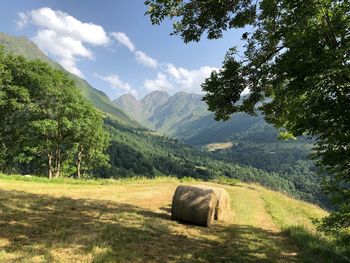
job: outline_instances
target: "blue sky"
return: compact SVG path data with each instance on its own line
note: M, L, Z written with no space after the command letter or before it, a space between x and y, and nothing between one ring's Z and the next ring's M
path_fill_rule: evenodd
M35 42L45 53L58 62L68 70L86 79L93 87L104 91L112 100L125 93L131 93L140 98L149 92L155 90L162 90L172 93L180 91L193 92L197 93L201 92L200 83L210 74L211 70L219 68L226 52L229 48L240 43L241 32L237 31L226 32L223 39L209 41L204 38L198 43L184 44L179 36L169 36L172 29L171 21L167 21L159 26L153 26L144 14L147 9L142 0L105 0L101 1L93 0L12 0L3 2L0 11L0 31L17 36L26 36Z

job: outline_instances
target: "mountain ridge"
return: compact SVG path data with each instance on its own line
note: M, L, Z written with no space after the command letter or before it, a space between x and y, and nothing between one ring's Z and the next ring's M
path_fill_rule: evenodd
M235 113L229 121L216 121L212 112L208 111L208 106L203 100L203 94L189 93L181 91L170 96L165 92L161 92L164 98L160 101L152 100L149 98L158 97L159 91L155 91L148 94L143 98L138 100L134 96L132 100L129 94L124 95L113 101L116 105L125 111L133 118L143 125L148 128L178 139L192 145L205 145L210 143L223 142L230 140L238 134L256 126L266 126L272 129L274 128L265 122L262 116L253 116L243 113ZM152 108L153 111L148 111L144 108ZM147 103L154 103L154 105L144 104ZM277 131L274 132L277 138Z
M116 105L126 112L137 121L146 127L153 130L157 130L164 134L173 135L171 131L176 124L190 115L202 116L209 113L206 108L206 104L202 102L202 95L193 93L189 93L181 91L171 95L163 91L154 91L149 93L139 100L130 94L125 94L113 101Z

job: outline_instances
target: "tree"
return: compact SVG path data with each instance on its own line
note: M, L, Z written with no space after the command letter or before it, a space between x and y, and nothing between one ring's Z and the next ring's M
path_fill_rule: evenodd
M103 126L103 119L100 112L93 108L93 106L82 100L77 106L78 107L74 110L80 115L74 125L76 161L76 177L81 178L82 165L85 164L87 172L88 171L98 167L107 166L109 157L105 153L109 143L109 137L108 133L104 131Z
M2 48L0 46L0 87L4 86L10 79L10 75L1 62L3 61L4 57ZM4 168L6 155L6 149L4 141L4 136L2 136L1 129L0 130L0 170L1 172ZM2 108L6 103L6 94L5 92L1 87L0 91L0 108ZM1 113L0 111L1 116L3 116Z
M22 156L18 154L21 143L27 134L22 131L28 131L27 127L30 109L32 105L30 101L28 90L22 86L13 82L14 75L13 77L12 70L14 65L19 68L17 75L24 71L26 67L21 67L23 60L9 56L5 56L2 49L0 49L0 68L1 72L0 83L0 115L2 118L0 128L0 147L2 154L2 166L5 166L6 163L10 163L14 164L16 158L21 159ZM13 164L13 168L17 167Z
M149 8L147 12L153 24L159 24L166 18L176 18L173 34L179 34L185 42L198 41L204 33L210 39L221 38L225 30L241 28L245 31L241 37L245 44L243 52L238 52L235 47L228 51L220 71L212 73L202 86L206 94L204 98L211 111L215 112L216 119L228 120L234 112L245 112L251 114L262 113L267 121L283 131L282 135L287 138L302 135L316 138L315 157L328 176L326 184L326 188L337 205L337 210L324 223L334 230L350 227L350 74L350 1L314 0L307 1L285 0L263 0L259 1L245 0L210 0L206 1L196 0L185 1L181 0L149 0L145 2ZM240 96L245 88L249 88L249 95Z
M84 164L90 168L97 166L96 160L100 160L99 164L105 165L107 160L105 150L108 143L108 137L103 130L103 120L101 114L82 98L74 81L69 78L65 72L54 69L44 62L38 61L28 61L21 56L5 55L0 50L0 69L1 77L0 82L1 86L0 93L0 113L3 119L0 125L0 156L5 155L5 161L8 167L18 167L21 171L25 170L39 174L46 170L49 178L61 176L63 163L75 167L74 160L77 154L80 167L84 152L89 157Z
M55 177L59 177L61 173L61 165L65 158L69 158L66 153L73 145L73 133L72 128L76 119L74 112L79 96L78 91L73 81L67 78L66 74L54 69L45 63L38 61L26 61L23 57L9 56L6 66L11 70L12 76L11 86L19 86L28 93L29 102L25 103L25 110L12 111L14 115L22 118L18 118L10 126L15 126L17 131L22 135L18 140L14 160L20 163L36 163L35 167L40 168L43 164L42 159L47 159L46 164L49 178ZM12 137L9 141L13 141L13 135L9 135ZM14 97L18 96L15 92Z

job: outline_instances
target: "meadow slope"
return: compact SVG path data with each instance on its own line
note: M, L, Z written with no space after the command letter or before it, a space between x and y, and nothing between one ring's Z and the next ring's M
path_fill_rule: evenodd
M50 183L45 181L17 180L7 176L0 176L0 262L258 262L347 262L327 241L315 235L315 230L311 220L325 216L325 211L313 205L295 200L257 185L239 184L231 186L222 184L230 194L233 213L230 223L216 223L209 228L185 225L170 220L170 205L174 190L179 183L195 184L195 181L186 182L171 178L143 179L133 179L121 181L94 181L83 184L72 184L73 181Z

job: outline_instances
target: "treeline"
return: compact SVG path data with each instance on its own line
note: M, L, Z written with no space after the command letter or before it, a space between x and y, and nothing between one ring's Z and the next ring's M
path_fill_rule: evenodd
M310 160L311 149L310 151L311 145L306 143L306 142L303 138L297 139L301 142L284 142L264 143L255 144L243 140L232 148L227 150L218 151L211 153L218 158L230 162L234 162L268 172L270 174L278 174L278 177L292 183L293 187L296 191L298 197L304 200L311 201L318 200L319 203L326 207L330 207L330 203L322 190L321 183L323 179L319 176L319 172L314 162L315 161Z
M54 69L46 63L39 61L28 61L23 56L7 55L0 48L0 114L1 118L0 127L0 169L5 172L10 172L36 174L46 174L49 178L58 177L62 174L81 177L82 173L91 173L99 167L108 164L108 157L105 152L109 139L108 133L103 130L103 119L101 113L82 98L74 82L62 71Z
M218 151L214 152L214 155L221 157L229 161L233 161L245 165L251 166L271 172L292 172L291 167L299 161L303 161L307 162L310 168L314 168L314 162L309 159L311 152L307 144L296 144L287 142L263 143L253 143L249 142L241 142L235 145L231 149Z

